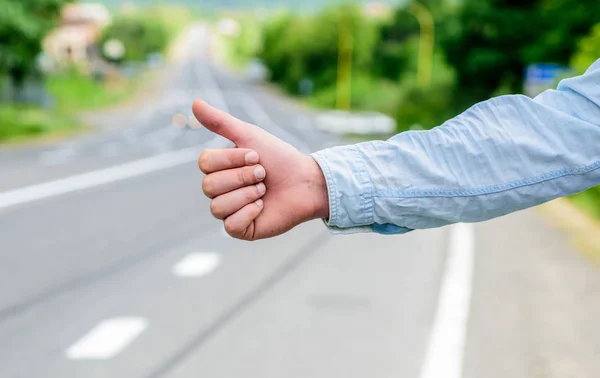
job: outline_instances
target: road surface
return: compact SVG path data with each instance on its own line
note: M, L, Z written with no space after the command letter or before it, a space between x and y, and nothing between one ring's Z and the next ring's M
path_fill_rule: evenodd
M230 239L208 212L208 202L203 196L196 158L206 146L225 146L229 143L192 124L181 130L171 125L175 113L189 117L191 101L198 96L246 121L256 123L307 152L340 143L335 137L315 131L311 114L226 71L209 59L205 29L197 27L189 34L189 56L172 69L159 97L139 107L132 117L114 118L107 130L44 147L6 148L0 150L0 378L166 377L259 377L263 378L338 377L494 378L567 377L597 377L600 373L600 277L596 269L570 250L564 236L545 225L534 212L524 212L479 225L462 225L401 236L358 235L331 237L320 222L311 222L282 237L251 244Z

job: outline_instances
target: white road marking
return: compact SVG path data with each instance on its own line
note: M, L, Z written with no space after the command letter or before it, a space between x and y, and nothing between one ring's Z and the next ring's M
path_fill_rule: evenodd
M221 262L221 255L214 253L192 253L185 257L175 265L172 270L173 274L179 277L200 277L209 274L219 266Z
M448 258L438 301L438 305L420 378L462 378L462 373L464 351L471 299L474 252L474 227L470 224L458 224L451 227Z
M128 317L124 318L116 318L104 320L91 330L77 342L68 348L65 352L67 358L75 360L85 359L100 360L106 360L114 357L118 354L147 328L147 322L145 319L136 317Z
M140 176L173 167L195 161L198 157L201 150L207 147L227 146L229 142L221 138L214 137L202 146L196 146L162 154L111 167L69 177L0 193L0 209L31 202L69 193L92 188L111 183Z

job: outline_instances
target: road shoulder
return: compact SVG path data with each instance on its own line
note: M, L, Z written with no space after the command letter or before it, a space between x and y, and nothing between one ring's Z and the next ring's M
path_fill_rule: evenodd
M600 267L600 222L592 218L567 199L562 198L545 204L538 208L544 219L553 226L566 233L570 243L575 250L581 253L591 261Z

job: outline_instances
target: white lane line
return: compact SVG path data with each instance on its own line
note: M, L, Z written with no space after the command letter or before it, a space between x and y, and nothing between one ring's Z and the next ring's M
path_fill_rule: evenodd
M462 374L464 351L470 308L474 253L474 227L470 224L455 224L451 229L448 258L438 301L438 305L420 378L461 378Z
M203 145L191 147L176 151L162 154L128 163L65 178L0 193L0 209L74 192L140 176L195 161L198 157L200 151L208 146L227 146L229 142L221 138L214 137Z
M77 342L71 346L65 351L65 355L68 359L79 360L83 359L102 360L113 358L118 354L147 328L147 322L145 319L136 317L123 317L104 320L91 330Z
M192 253L185 257L175 265L174 265L172 270L173 274L179 277L200 277L209 274L219 266L221 262L221 256L216 253Z

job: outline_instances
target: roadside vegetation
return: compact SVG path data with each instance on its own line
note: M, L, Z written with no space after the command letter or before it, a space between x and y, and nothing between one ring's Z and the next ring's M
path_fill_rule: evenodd
M79 112L105 108L119 104L131 98L137 91L149 63L160 64L169 45L192 21L193 15L183 6L163 6L138 10L124 14L113 14L112 22L103 31L95 47L100 54L104 55L103 44L109 40L118 40L124 48L124 55L116 58L104 56L105 61L102 72L89 64L85 65L56 62L50 71L43 73L38 63L42 52L42 39L60 23L60 8L70 1L61 0L0 0L0 7L8 11L0 15L0 91L2 101L0 105L0 143L26 140L44 135L59 135L74 132L85 128L77 116ZM28 95L32 86L36 89L35 100Z
M442 0L419 0L432 14L435 27L435 48L431 80L425 85L417 79L420 33L420 27L410 2L377 15L369 15L357 6L339 5L312 12L283 12L254 16L247 14L239 17L240 31L223 37L227 43L226 56L239 67L251 59L260 59L270 72L269 79L287 93L315 107L332 108L337 104L338 65L342 33L351 43L351 109L383 112L395 118L399 132L415 127L429 129L460 113L475 103L496 95L523 92L526 67L530 64L551 62L570 68L572 73L581 73L600 56L600 2L592 0L574 2L561 0L529 0L509 3L490 0L463 0L462 5ZM592 215L600 217L600 189L596 188L573 197L574 201Z

